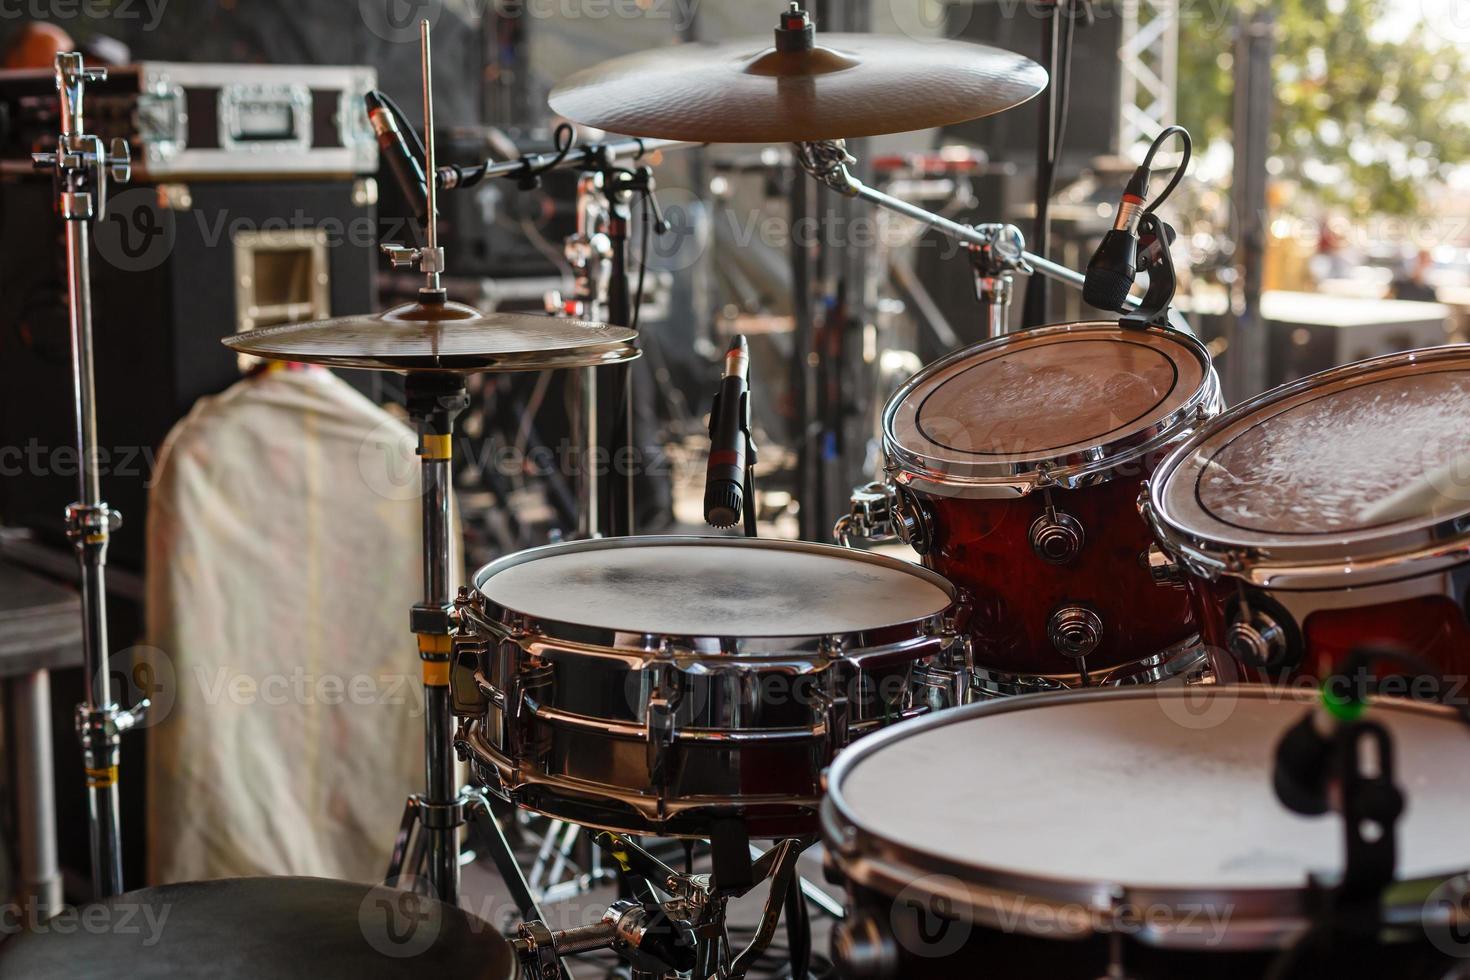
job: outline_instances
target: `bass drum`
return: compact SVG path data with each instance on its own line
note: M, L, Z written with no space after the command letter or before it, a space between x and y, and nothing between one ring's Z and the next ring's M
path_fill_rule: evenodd
M1146 558L1152 539L1136 508L1140 485L1164 455L1220 409L1219 382L1206 349L1187 334L1164 328L1130 329L1113 322L1086 322L1022 331L951 354L913 377L885 408L883 443L894 494L895 530L923 556L923 561L972 596L977 692L995 694L1155 681L1199 671L1205 659L1188 597L1154 581Z
M1161 544L1187 573L1206 635L1264 678L1320 678L1337 669L1352 648L1369 641L1389 644L1429 662L1442 673L1463 677L1470 668L1470 424L1470 348L1455 346L1384 356L1324 372L1269 391L1238 406L1201 429L1159 467L1143 508Z
M451 683L455 711L464 718L456 741L490 789L509 801L559 819L632 834L708 837L717 820L740 819L751 837L788 838L815 832L823 769L840 749L868 731L964 699L966 643L954 628L955 590L944 578L911 563L805 542L725 537L640 536L582 541L532 549L485 566L457 604Z
M1470 732L1458 717L1443 708L1386 699L1372 703L1365 716L1388 729L1406 808L1397 825L1397 880L1383 895L1384 930L1333 934L1330 948L1293 946L1317 922L1325 895L1307 876L1329 881L1342 874L1345 837L1340 816L1302 817L1284 808L1273 790L1273 759L1281 735L1314 709L1315 698L1250 684L1090 691L992 701L895 727L844 752L830 774L822 824L832 875L846 883L851 912L833 937L834 959L847 980L1049 979L1061 980L1280 977L1444 978L1470 951L1466 869L1470 869L1470 840L1462 819L1470 794L1470 770L1457 762L1470 750Z

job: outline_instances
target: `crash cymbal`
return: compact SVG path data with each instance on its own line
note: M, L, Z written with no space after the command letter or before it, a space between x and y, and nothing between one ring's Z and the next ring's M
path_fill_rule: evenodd
M1043 91L1048 81L1045 69L1023 56L992 47L954 41L860 34L814 34L803 11L783 13L774 46L765 38L716 43L691 43L619 57L573 74L551 92L550 107L570 120L615 133L701 142L768 143L851 138L917 130L983 117L1021 104Z
M414 302L374 315L357 315L264 328L224 338L223 343L236 352L269 359L378 370L475 372L496 371L526 371L620 363L638 357L640 352L631 343L638 334L633 329L601 323L538 315L509 313L482 313L460 303L427 304Z

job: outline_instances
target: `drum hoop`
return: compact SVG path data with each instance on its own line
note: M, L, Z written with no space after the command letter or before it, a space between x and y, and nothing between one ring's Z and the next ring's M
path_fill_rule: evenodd
M1444 571L1470 560L1470 505L1455 515L1416 524L1411 522L1343 533L1284 536L1269 543L1249 542L1189 526L1183 516L1173 514L1165 504L1166 490L1189 457L1222 432L1264 410L1341 381L1359 379L1376 371L1457 361L1470 365L1470 350L1457 346L1442 346L1379 356L1328 370L1273 388L1242 402L1200 426L1160 462L1140 503L1145 519L1163 548L1197 575L1211 580L1224 576L1238 577L1261 587L1307 589L1342 588L1350 578L1355 586L1390 583Z
M863 738L839 754L828 772L821 810L821 830L841 872L851 881L873 890L917 888L925 876L943 875L963 883L969 896L948 896L973 903L962 910L978 923L1025 931L1027 907L1061 907L1087 915L1106 932L1111 912L1123 908L1186 908L1190 906L1230 907L1223 947L1245 948L1282 945L1300 933L1317 898L1306 886L1248 888L1236 886L1155 887L1100 880L1066 879L964 864L867 831L842 792L845 779L856 766L890 744L932 729L981 717L1044 706L1105 700L1196 696L1200 689L1154 687L1098 689L1025 695L971 704L898 724ZM1465 873L1467 869L1449 869L1429 876L1398 881L1391 886L1385 916L1419 922L1426 892ZM1315 691L1244 684L1228 686L1239 697L1266 700L1292 700L1304 706L1318 703ZM1380 708L1438 717L1459 724L1452 711L1436 705L1388 698L1378 700ZM1177 948L1199 947L1204 938L1156 929L1136 936L1150 945ZM997 901L1005 904L1007 923L996 922Z
M1124 465L1167 448L1223 408L1219 379L1208 351L1194 336L1171 328L1150 327L1145 330L1129 330L1112 321L1077 321L1023 330L958 350L928 365L903 384L888 401L883 412L883 441L889 475L898 482L944 497L1015 497L1049 485L1072 490L1110 481ZM1199 388L1172 412L1127 434L1076 453L1006 462L969 462L936 466L928 455L900 445L894 430L898 410L910 394L933 375L957 363L1014 344L1016 340L1100 331L1165 337L1193 353L1204 370Z
M764 661L788 659L826 660L842 658L858 661L870 647L889 648L896 640L873 645L864 635L876 631L902 630L916 639L948 633L960 599L959 591L948 579L923 566L878 554L807 541L707 535L641 535L562 542L540 546L502 557L480 568L473 577L474 587L493 618L519 624L513 632L551 641L606 649L610 653L641 653L649 658L661 652L688 659L742 657L754 668ZM515 566L549 556L586 551L673 545L710 545L722 547L777 549L854 560L909 574L941 589L950 599L949 605L928 616L888 623L874 629L833 634L752 634L693 636L642 632L640 646L632 647L617 639L633 631L541 617L499 605L483 591L485 584L497 574Z

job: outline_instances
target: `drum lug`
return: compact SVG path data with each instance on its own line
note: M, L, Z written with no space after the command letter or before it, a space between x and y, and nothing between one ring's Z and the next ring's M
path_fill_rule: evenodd
M678 680L678 670L671 664L655 662L644 668L653 674L653 683L648 686L649 694L646 710L647 763L654 787L663 786L665 770L671 749L678 736L678 721L677 712L682 695Z
M908 487L895 486L892 507L894 532L899 540L909 545L920 557L929 554L933 546L933 533L930 519L918 498Z
M1247 590L1242 588L1229 609L1225 643L1228 652L1247 666L1265 670L1289 669L1300 662L1301 640L1300 633L1288 610L1264 594L1247 595Z
M1080 605L1069 605L1055 610L1048 623L1048 636L1056 650L1069 658L1084 659L1100 645L1103 634L1103 623L1096 611Z
M1077 558L1086 541L1085 531L1080 521L1070 514L1055 507L1049 489L1045 491L1045 509L1032 523L1029 530L1029 540L1034 553L1043 561L1055 565L1068 564Z
M1188 581L1183 567L1169 555L1156 543L1152 543L1140 556L1140 565L1149 572L1151 578L1156 585L1184 590Z
M1268 668L1278 665L1285 657L1288 651L1285 630L1269 614L1262 612L1252 612L1249 619L1232 623L1227 632L1227 648L1233 656L1252 666L1263 668Z
M484 714L487 704L499 693L487 684L482 684L485 659L490 647L486 637L476 626L475 620L461 614L461 610L478 604L478 596L462 587L449 614L452 629L451 639L450 675L451 709L455 715L463 717L478 717Z
M845 693L840 689L841 680L829 682L828 689L817 689L815 696L817 709L822 721L822 726L827 734L827 743L834 751L848 744L851 715L851 703ZM829 670L828 677L834 677L837 672ZM834 686L840 688L834 693L830 688Z

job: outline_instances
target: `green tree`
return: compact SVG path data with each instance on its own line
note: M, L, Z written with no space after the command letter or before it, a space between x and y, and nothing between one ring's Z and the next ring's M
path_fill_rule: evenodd
M1376 36L1386 5L1385 0L1268 0L1278 23L1273 71L1277 106L1272 128L1271 154L1279 163L1279 176L1294 180L1325 203L1342 206L1357 214L1409 215L1418 212L1420 188L1470 160L1470 60L1463 46L1436 35L1422 19L1402 40ZM1200 144L1230 137L1234 62L1234 24L1247 18L1255 5L1249 0L1234 0L1234 17L1223 17L1209 5L1181 0L1178 114Z

